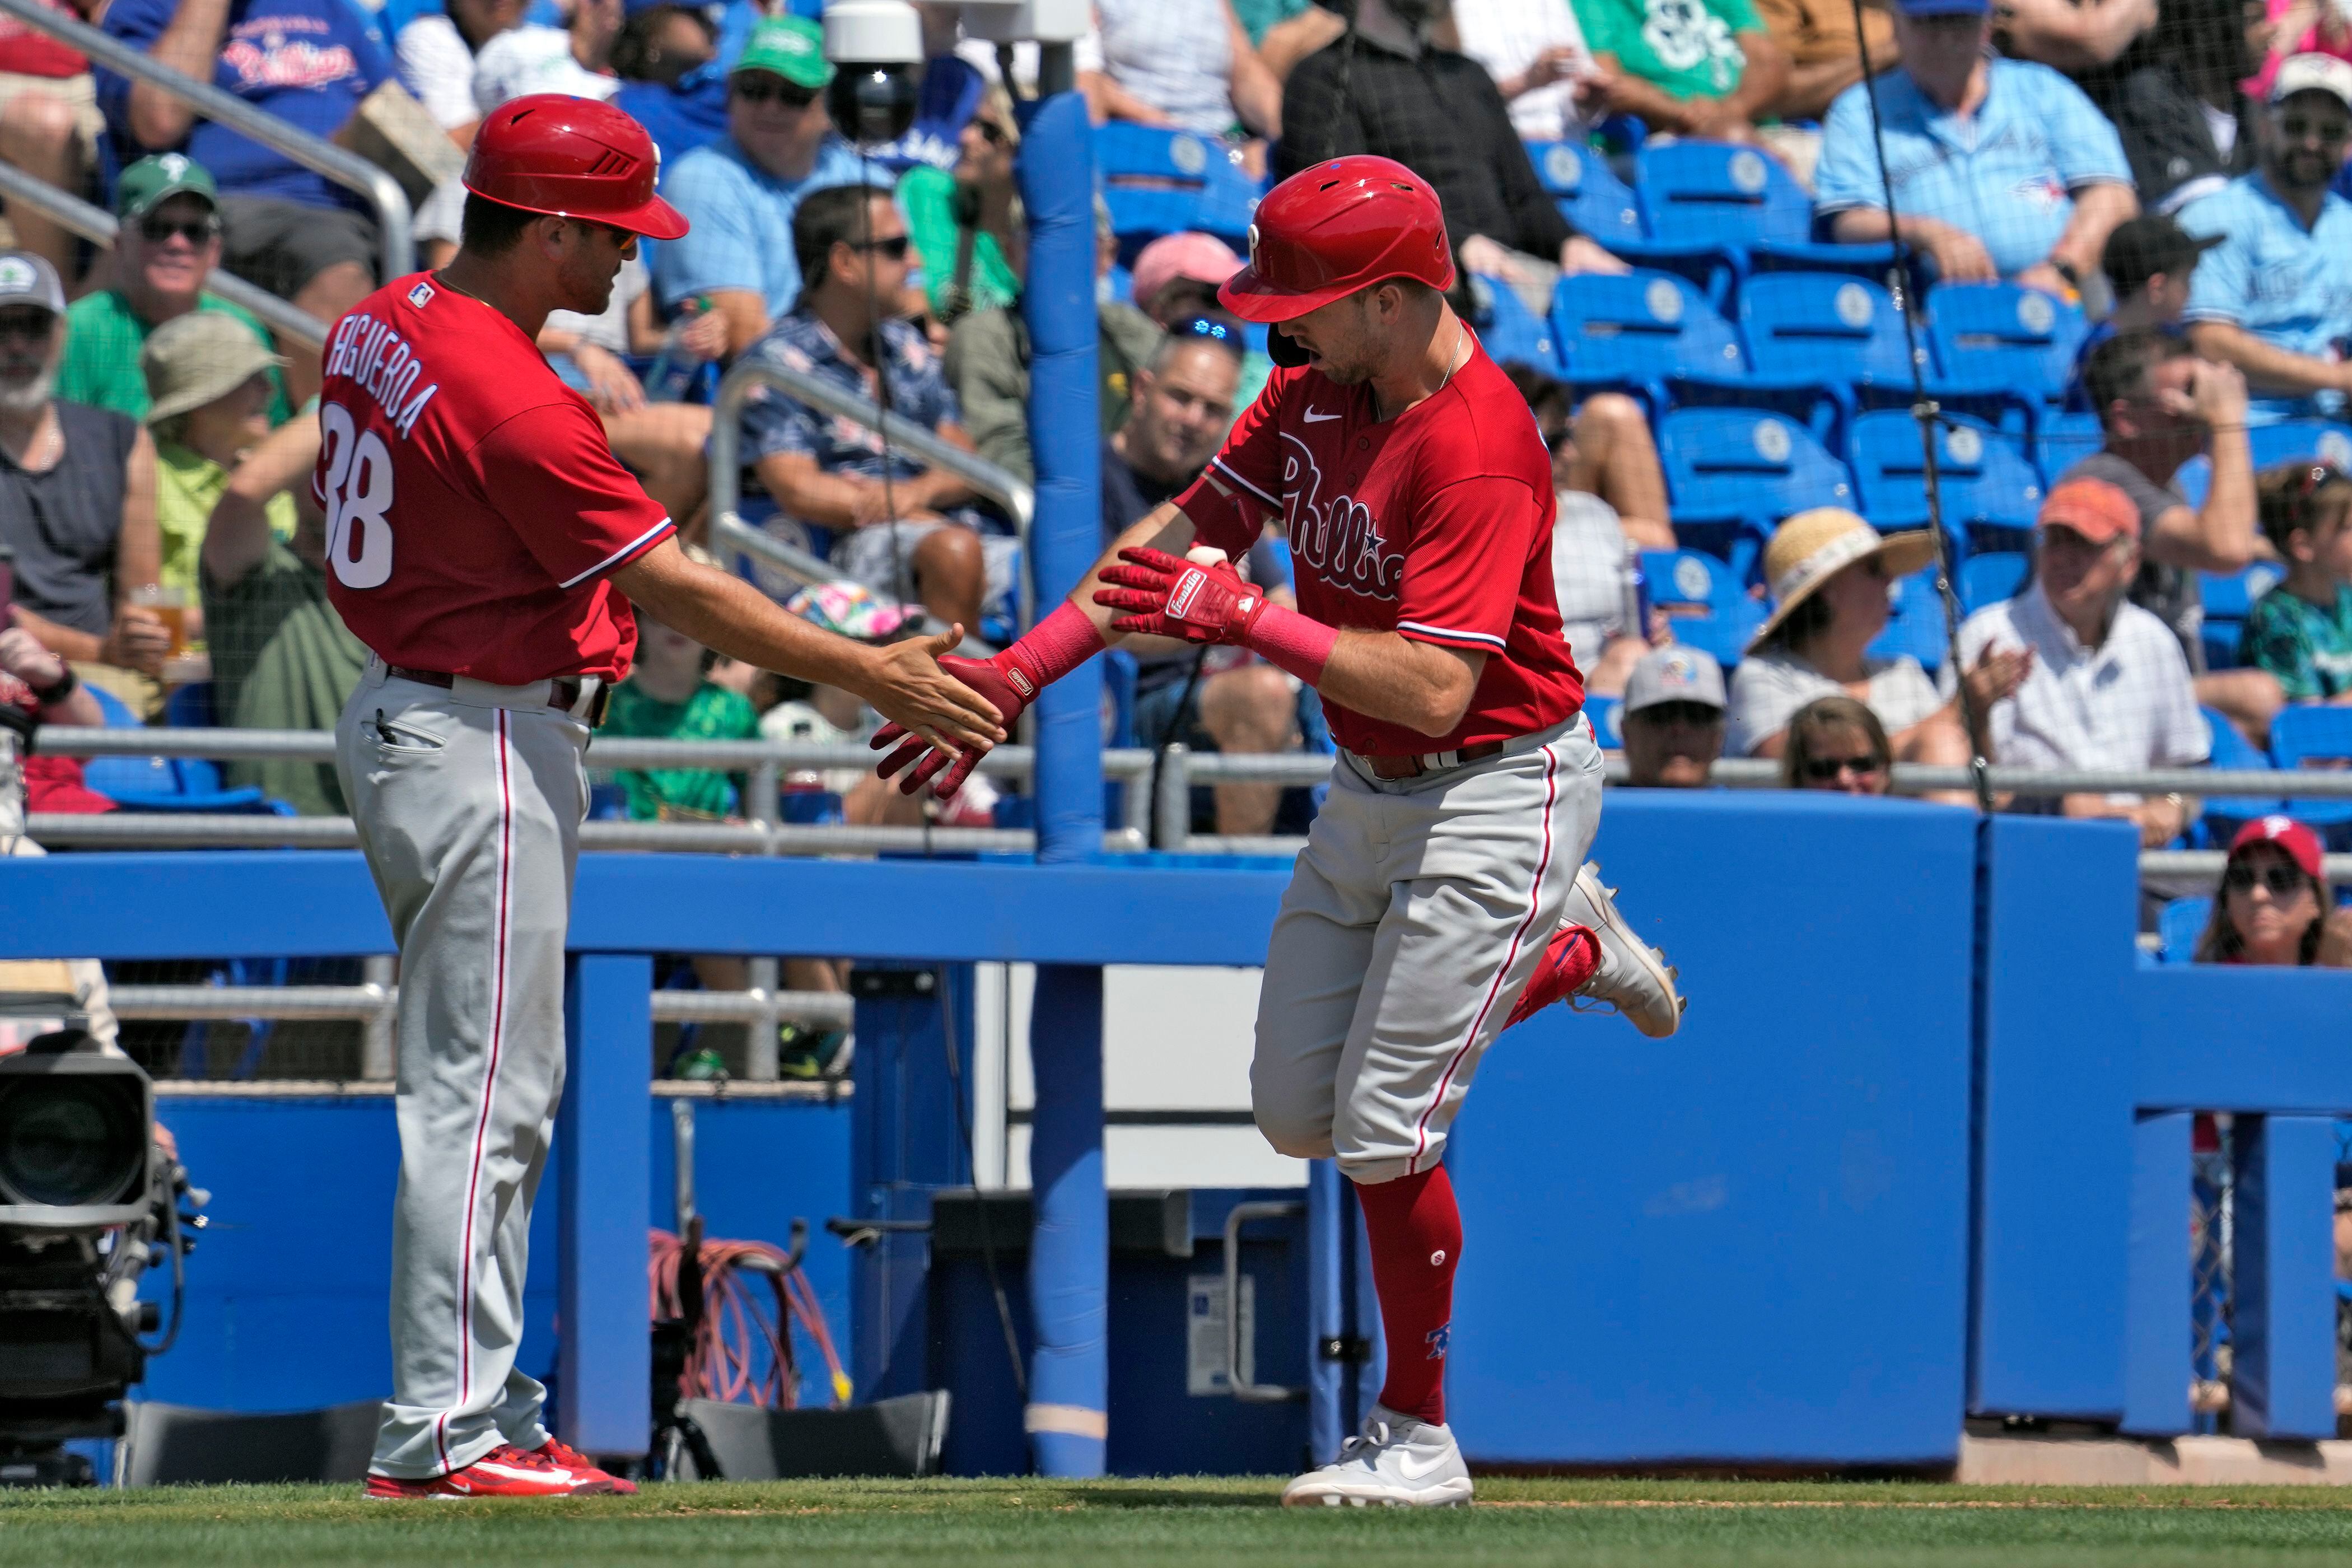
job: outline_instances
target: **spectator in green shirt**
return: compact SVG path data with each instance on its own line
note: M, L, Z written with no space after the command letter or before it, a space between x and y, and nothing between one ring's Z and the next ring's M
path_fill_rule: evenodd
M639 640L631 675L615 689L600 733L609 737L677 740L758 740L761 735L758 714L745 698L708 679L711 652L701 644L639 612ZM683 817L715 820L740 815L744 777L703 767L616 771L612 777L625 796L631 819L650 820Z
M320 446L318 418L307 413L273 431L229 476L206 527L200 555L202 600L213 672L215 716L221 724L243 728L331 731L367 665L370 651L348 630L329 601L326 584L324 521L309 485ZM230 762L223 770L229 787L255 784L306 815L340 816L347 810L332 763L250 758ZM290 540L278 537L270 514L281 497L291 501L298 519Z
M204 290L204 282L223 258L222 223L214 179L203 166L176 153L142 158L124 171L118 183L116 213L120 225L112 259L112 284L77 300L68 310L68 350L58 374L56 395L66 401L114 410L139 420L149 412L150 395L140 368L140 353L152 331L190 312L215 312L238 319L265 345L271 340L261 321L246 309ZM285 422L289 413L280 370L270 368L268 416L272 428Z
M2265 470L2260 480L2261 520L2266 534L2288 569L2285 576L2255 604L2242 635L2240 659L2273 673L2291 702L2352 703L2352 479L2332 463L2301 461Z
M951 172L919 163L901 174L896 194L915 248L923 258L924 288L934 320L949 327L968 313L1008 307L1019 295L1019 278L1006 250L1019 251L1022 238L1017 199L1013 194L1013 161L1019 141L1009 98L1002 87L991 87L960 132L960 158Z
M199 556L210 516L236 464L268 435L269 373L286 363L236 320L225 314L197 311L167 321L151 335L139 358L152 403L144 419L157 446L157 525L163 546L158 582L195 600L199 590ZM281 491L267 507L277 537L291 537L295 521L293 497ZM190 626L189 641L202 638L201 626Z
M1751 0L1575 0L1573 8L1592 55L1595 68L1580 89L1579 105L1596 119L1621 112L1641 119L1652 132L1733 142L1754 141L1756 122L1779 98L1790 72L1790 57L1772 39Z

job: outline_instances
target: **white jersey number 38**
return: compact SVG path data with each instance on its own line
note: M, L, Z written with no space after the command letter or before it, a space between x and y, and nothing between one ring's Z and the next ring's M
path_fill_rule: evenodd
M350 412L339 404L322 403L320 413L328 470L323 486L328 560L337 578L349 588L370 589L383 584L392 574L394 542L387 514L393 500L394 478L389 451L376 432L357 433Z

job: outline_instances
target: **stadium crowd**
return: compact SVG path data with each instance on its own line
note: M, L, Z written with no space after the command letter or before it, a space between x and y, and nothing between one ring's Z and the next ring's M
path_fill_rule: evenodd
M1213 201L1351 151L1397 157L1439 192L1461 268L1454 305L1510 369L1555 459L1555 586L1596 717L1638 787L1702 787L1718 756L1777 759L1786 788L1885 793L1897 763L2142 769L2263 757L2301 708L2352 701L2352 428L2333 426L2352 386L2352 37L2327 6L2189 0L1097 0L1078 80L1102 132L1097 217L1105 536L1186 486L1271 373L1263 338L1217 306L1247 222ZM400 100L460 150L499 103L541 90L610 99L649 127L688 235L641 247L602 316L551 318L539 346L599 413L614 450L700 546L709 545L706 461L717 377L735 363L767 363L874 401L1029 480L1019 100L1034 61L960 37L955 5L925 4L919 110L898 142L859 148L831 124L814 0L46 0L163 63L320 137ZM0 542L15 552L0 718L25 739L42 720L327 729L368 657L328 605L315 464L319 363L206 284L220 268L330 322L376 284L382 248L372 207L307 167L13 20L0 18L0 162L103 205L120 226L103 249L13 204L0 256ZM772 387L740 411L745 521L833 564L842 581L811 591L747 558L742 569L824 625L883 640L933 620L1009 637L1020 549L1011 520L954 475ZM1897 351L1949 393L1944 530L1965 624L1946 636L1927 510L1880 504L1864 430L1909 383L1760 349L1781 274L1811 279L1836 318L1803 342L1851 340L1906 289L1935 343ZM1122 743L1266 753L1331 746L1312 694L1246 652L1141 646L1108 733ZM853 740L875 725L844 693L791 688L654 626L607 724L618 735ZM2135 822L2145 843L2232 846L2204 955L2283 952L2243 912L2329 894L2305 827L2263 832L2167 794L2002 803ZM1711 406L1788 411L1792 367L1808 411L1753 434L1758 493L1787 500L1711 528L1687 487L1714 460L1676 421ZM1023 806L986 787L925 807L849 775L791 780L793 821L1017 823ZM745 778L668 769L609 778L597 809L645 820L745 816ZM1298 830L1315 808L1308 792L1233 782L1196 792L1195 828L1241 836ZM344 809L330 767L247 760L217 783L304 814ZM1715 213L1786 211L1802 231L1731 238L1677 226L1670 172L1705 167ZM112 809L68 763L27 772L34 812ZM420 202L416 237L428 266L453 251L463 191L450 179ZM1623 298L1611 335L1662 348L1647 369L1587 355L1588 306ZM2025 476L1996 507L1957 489L1989 447ZM1247 571L1277 597L1289 592L1288 549L1271 525ZM1825 458L1830 489L1774 489L1793 447ZM1710 378L1684 351L1708 320L1723 329ZM2020 393L2012 350L2057 368Z

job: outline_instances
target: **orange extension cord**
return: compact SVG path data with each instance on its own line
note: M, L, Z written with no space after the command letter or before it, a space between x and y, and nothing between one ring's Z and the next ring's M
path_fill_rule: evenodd
M780 1247L759 1242L705 1240L699 1253L705 1307L681 1382L684 1396L792 1409L799 1403L799 1375L789 1326L793 1323L814 1343L828 1369L835 1409L847 1406L853 1388L831 1338L825 1317L803 1270ZM650 1232L650 1315L655 1320L679 1317L678 1272L683 1248L678 1237L656 1227ZM753 1281L764 1277L775 1294L772 1312ZM782 1273L745 1268L751 1259L762 1259Z

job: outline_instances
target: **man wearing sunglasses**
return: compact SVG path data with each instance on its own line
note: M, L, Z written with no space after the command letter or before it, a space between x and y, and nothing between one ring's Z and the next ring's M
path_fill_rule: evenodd
M186 155L174 153L143 158L126 169L118 181L115 211L119 226L109 285L81 297L68 310L68 345L56 388L60 398L143 418L150 406L149 392L139 364L140 353L152 331L192 310L233 315L264 343L272 342L262 322L243 307L205 290L205 282L222 259L223 243L218 194L211 173ZM282 374L272 367L269 416L273 427L289 414Z
M688 299L699 296L729 322L727 360L740 354L793 306L803 284L793 238L793 217L801 201L814 190L862 182L866 176L859 154L835 132L822 99L835 69L824 58L817 25L795 16L764 20L755 27L730 78L727 135L682 157L664 184L665 194L693 226L684 239L662 245L655 257L654 287L662 310L673 313Z
M2251 387L2248 418L2256 425L2297 416L2339 416L2352 390L2352 363L2344 353L2352 333L2352 204L2328 190L2352 142L2352 64L2320 54L2301 54L2283 61L2273 79L2265 112L2258 118L2260 167L2180 211L2179 225L2192 235L2221 237L2197 266L2185 314L2190 342L2200 355L2237 366Z

